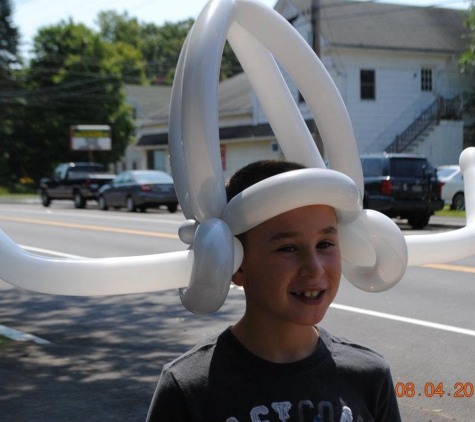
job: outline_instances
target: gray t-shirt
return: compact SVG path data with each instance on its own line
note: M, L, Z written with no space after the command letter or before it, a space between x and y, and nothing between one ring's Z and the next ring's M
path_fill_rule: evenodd
M331 335L319 327L320 338L315 352L305 359L287 364L278 364L264 360L250 353L236 338L229 328L222 333L206 340L164 367L147 418L148 422L274 422L282 421L315 422L401 422L400 416L388 363L383 357L372 350Z

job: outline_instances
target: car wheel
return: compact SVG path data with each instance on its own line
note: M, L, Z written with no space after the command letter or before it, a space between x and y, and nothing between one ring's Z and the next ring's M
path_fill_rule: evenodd
M167 207L169 212L171 213L175 213L177 210L177 205L176 203L174 204L169 204Z
M135 212L137 209L134 201L132 197L128 196L126 200L126 210L129 212Z
M49 207L50 203L51 205L51 200L46 191L44 190L42 190L41 193L41 197L42 205L45 207Z
M74 196L73 196L75 208L80 209L85 208L86 202L85 198L83 197L79 191L75 191L77 192L74 192Z
M464 193L460 193L460 192L453 197L451 209L456 210L462 211L465 210L465 206Z
M98 200L99 209L105 211L109 208L106 202L105 196L101 195Z
M412 229L422 229L426 227L428 225L430 218L431 215L425 214L415 214L408 217L408 221L409 225L411 225Z

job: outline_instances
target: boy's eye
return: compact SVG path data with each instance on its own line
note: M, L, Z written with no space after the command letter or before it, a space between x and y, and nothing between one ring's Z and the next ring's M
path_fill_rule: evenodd
M280 252L293 252L297 250L298 249L294 246L290 245L286 245L286 246L279 247L277 250Z
M317 244L317 249L326 249L331 247L334 246L334 243L329 241L322 241Z

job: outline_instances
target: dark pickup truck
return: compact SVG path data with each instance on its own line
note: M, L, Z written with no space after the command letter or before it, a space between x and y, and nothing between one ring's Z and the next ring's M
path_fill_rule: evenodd
M103 185L110 182L116 175L111 174L107 174L103 164L95 163L81 163L67 163L59 164L55 169L51 178L41 178L39 192L42 203L45 207L49 206L52 200L73 200L76 208L85 208L87 200L97 200L99 188Z

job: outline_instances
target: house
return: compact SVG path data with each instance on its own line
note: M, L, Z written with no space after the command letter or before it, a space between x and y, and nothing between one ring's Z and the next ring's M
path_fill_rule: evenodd
M218 89L219 119L219 129L222 161L225 177L229 176L237 169L248 163L251 156L253 160L275 158L283 158L282 154L271 128L267 121L256 123L256 117L257 102L246 73L240 73L220 83ZM142 150L147 159L148 168L158 169L171 173L168 157L168 106L160 109L150 115L141 122L136 147Z
M126 102L132 107L134 120L137 127L141 127L142 123L146 117L158 109L168 106L170 100L172 87L168 86L150 86L126 84L124 88L126 95ZM153 163L149 166L144 155L142 150L136 148L135 142L127 147L123 159L119 162L115 163L113 171L117 173L123 170L129 170L149 168L154 168Z
M455 119L460 102L460 95L471 89L471 80L461 76L458 67L459 54L466 50L468 29L463 26L464 11L431 7L419 7L370 2L320 0L319 21L321 53L322 62L334 80L345 103L352 121L358 146L360 152L387 151L400 152L418 152L431 156L434 165L457 162L463 147L463 122ZM311 13L311 0L279 0L275 9L290 21L308 41L312 42ZM305 116L306 112L305 106L302 110ZM444 117L451 119L440 121Z
M463 122L459 116L461 95L471 89L470 80L461 76L458 67L458 58L467 45L463 11L431 7L427 8L370 2L320 0L319 21L321 60L332 77L346 105L353 124L359 152L390 151L419 152L428 155L435 165L456 163L463 147ZM249 162L260 159L283 157L272 131L245 74L239 74L219 85L219 104L221 152L225 177ZM136 146L146 158L147 167L170 171L168 156L168 107L163 107L140 121ZM312 43L311 0L279 0L275 7L302 35L308 42ZM312 118L303 97L284 71L284 76L305 120L310 124Z

